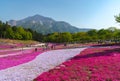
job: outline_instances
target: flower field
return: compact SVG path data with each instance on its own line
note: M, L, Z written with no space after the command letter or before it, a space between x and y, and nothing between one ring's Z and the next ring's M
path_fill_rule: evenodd
M39 51L39 48L37 52L35 52L35 49L34 52L28 54L26 53L25 52L23 56L20 56L16 57L14 56L8 56L3 58L3 63L2 65L1 68L4 68L2 69L0 71L0 81L31 81L44 72L49 71L49 70L54 68L59 65L71 58L75 56L81 52L81 51L85 49L86 48L76 48L72 49L68 49L52 50L49 51L47 50L43 52L42 50ZM37 54L38 52L40 53L38 54ZM2 67L2 66L5 66L5 67ZM6 67L7 68L6 70L5 68ZM22 55L21 53L20 55ZM6 58L6 62L5 60ZM2 62L2 60L0 61ZM41 53L42 52L44 53ZM8 67L9 66L11 67ZM15 67L12 67L13 66Z
M120 49L119 51L120 47L119 46L115 47L116 46L112 46L108 47L100 47L88 48L83 51L79 54L73 58L65 62L58 66L53 69L43 73L35 79L33 80L36 81L120 81Z
M21 51L22 50L10 50L12 51L8 50L10 51L3 50L5 51L0 51L0 56L3 55L5 56L1 57L0 58L0 70L15 66L21 64L26 63L32 60L38 55L42 53L41 49L42 50L40 47L36 53L34 50L35 49L29 49ZM12 55L13 54L15 55Z

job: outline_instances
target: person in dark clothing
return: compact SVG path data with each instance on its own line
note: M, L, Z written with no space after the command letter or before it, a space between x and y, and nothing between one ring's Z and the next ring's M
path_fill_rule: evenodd
M54 49L54 45L52 45L51 47L52 51Z
M35 48L35 52L37 52L37 48Z

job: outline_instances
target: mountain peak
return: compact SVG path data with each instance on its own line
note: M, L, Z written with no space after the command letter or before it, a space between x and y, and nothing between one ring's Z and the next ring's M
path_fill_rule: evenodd
M35 15L30 17L44 17L38 14Z
M38 32L39 33L46 34L56 32L71 32L72 33L81 31L79 28L75 27L64 21L56 21L51 18L42 16L38 14L37 14L33 16L30 16L21 20L15 21L17 20L12 21L8 21L9 24L13 26L13 25L25 27L23 28L29 28ZM84 29L81 30L86 31Z

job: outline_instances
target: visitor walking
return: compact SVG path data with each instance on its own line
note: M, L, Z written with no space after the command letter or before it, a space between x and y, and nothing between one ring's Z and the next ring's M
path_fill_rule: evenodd
M37 48L35 48L35 52L37 52Z

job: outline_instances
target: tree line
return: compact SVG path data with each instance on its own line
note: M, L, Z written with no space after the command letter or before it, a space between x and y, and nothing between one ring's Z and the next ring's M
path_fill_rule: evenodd
M18 26L11 26L7 23L8 22L4 23L0 21L0 38L18 39L19 40L34 40L42 42L47 42L62 43L77 42L81 43L92 42L99 42L108 41L119 42L120 40L120 29L114 28L116 27L111 27L107 29L102 29L98 30L94 29L87 32L80 32L74 33L64 32L58 33L60 32L55 32L51 34L45 35L41 35L43 34L37 33L37 32L30 29L26 29L20 26L16 27ZM115 16L115 20L119 23L120 23L120 14L117 16Z
M42 36L42 35L36 32L31 30L32 29L26 29L20 26L19 27L15 26L11 26L6 22L7 23L3 23L1 20L0 22L0 38L8 39L12 39L25 40L35 40L40 41L40 39Z
M108 41L111 42L116 42L114 43L119 42L120 42L120 29L118 29L115 27L110 27L107 29L102 29L98 30L94 29L87 32L70 33L68 32L60 33L56 32L48 35L44 37L44 41L49 42L55 42L59 43L68 42L77 42L82 43L95 42L99 42L100 43ZM115 20L119 23L120 23L120 14L117 16L115 16Z
M55 42L59 43L68 42L74 42L85 43L92 42L96 42L100 41L98 42L107 41L114 41L112 42L119 41L120 39L120 30L115 28L116 27L111 27L107 29L102 29L98 30L94 29L87 32L70 33L68 32L60 33L56 32L48 35L44 38L44 41L49 42Z

